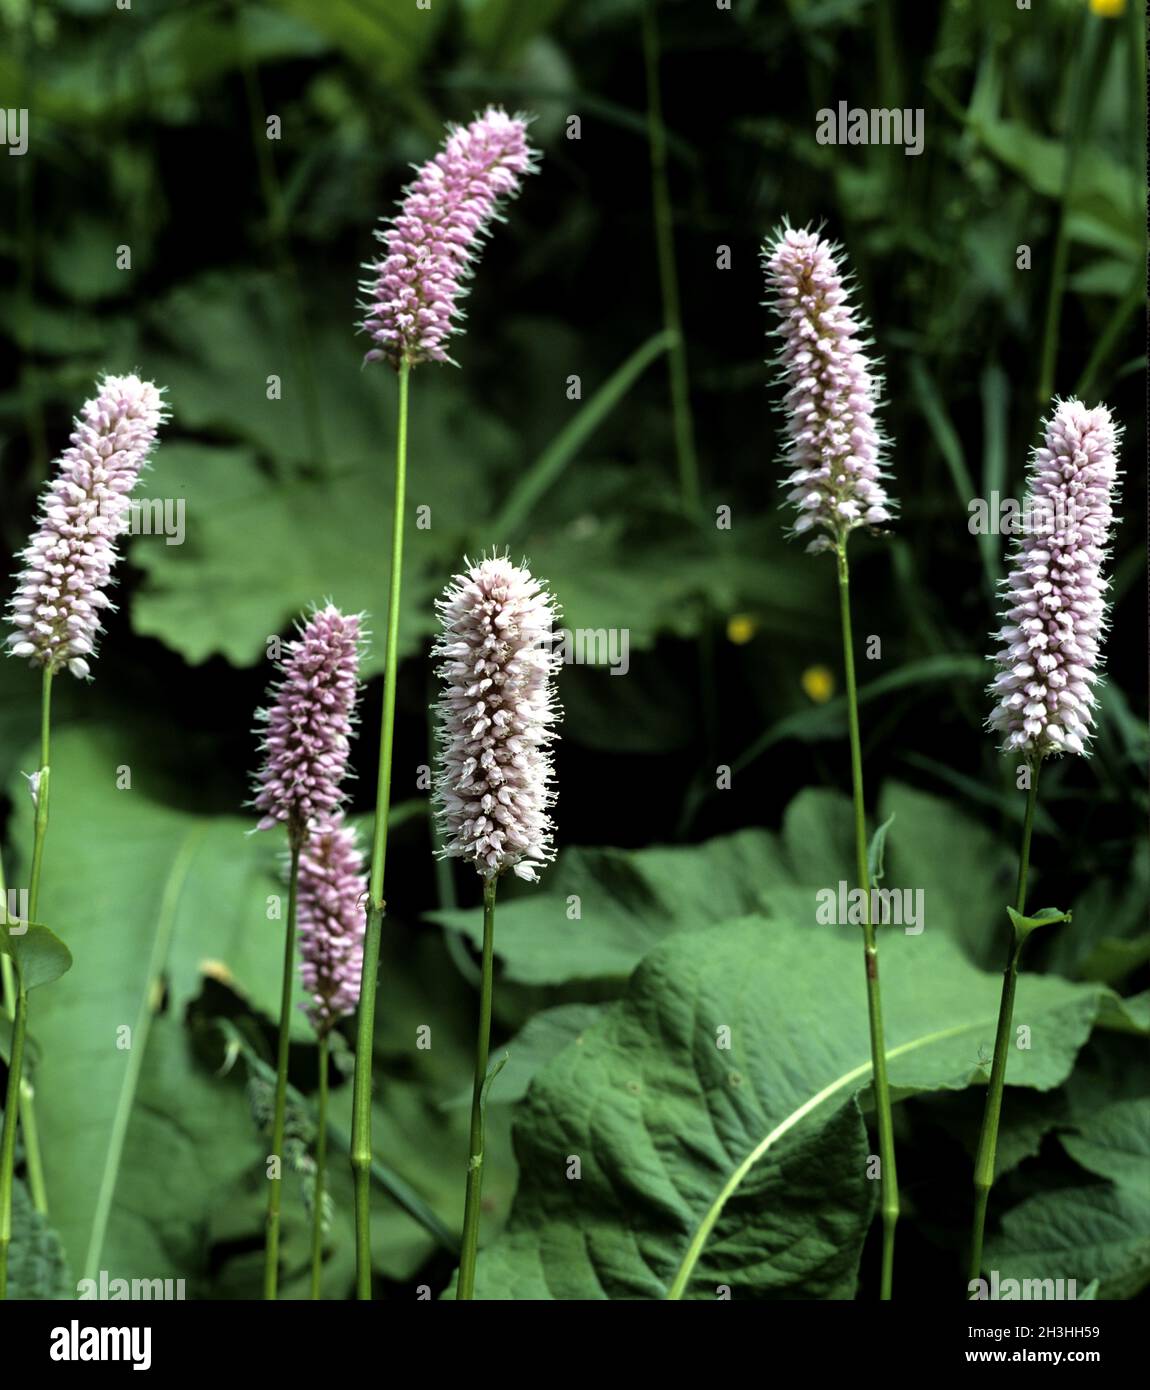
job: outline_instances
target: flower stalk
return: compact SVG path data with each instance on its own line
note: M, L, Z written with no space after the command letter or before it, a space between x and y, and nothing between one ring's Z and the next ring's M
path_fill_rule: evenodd
M318 1040L318 1065L319 1071L315 1183L314 1187L311 1276L310 1294L313 1300L321 1299L321 1280L323 1259L324 1203L326 1167L329 1054L329 1033L323 1032Z
M887 1301L892 1297L895 1232L899 1214L899 1196L894 1146L892 1107L887 1073L876 928L872 919L865 814L861 743L850 603L849 572L845 536L836 547L841 622L850 741L857 878L863 895L864 953L875 1106L879 1145L882 1224L883 1228L880 1298Z
M66 670L78 679L88 679L102 628L101 613L112 606L107 593L118 558L117 539L126 528L131 493L143 472L166 414L160 389L133 376L101 378L96 395L84 403L54 476L41 495L37 526L21 556L23 564L7 615L14 629L7 639L9 652L41 669L40 766L29 780L35 809L34 832L28 896L28 921L36 923L48 822L52 682L57 671ZM0 1282L6 1286L7 1243L10 1237L16 1123L19 1113L24 1125L29 1181L36 1209L46 1212L47 1204L31 1091L21 1074L27 1021L27 998L22 978L5 957L4 982L13 1024L8 1095L0 1148L0 1231L4 1268Z
M382 922L385 910L384 888L392 773L405 512L410 364L405 358L399 365L391 562L375 817L357 1025L353 1095L352 1137L350 1159L353 1178L356 1255L356 1298L368 1301L371 1297L370 1200L372 1151L371 1119L373 1050Z
M839 249L811 229L792 229L785 221L763 247L763 263L781 345L776 361L785 387L786 499L795 509L794 536L809 536L808 553L835 552L849 725L857 877L864 904L864 955L874 1096L879 1145L882 1226L881 1300L892 1298L894 1246L899 1202L889 1082L887 1075L876 926L872 918L858 698L854 659L847 546L852 530L878 530L891 519L894 505L886 491L885 437L876 420L882 384L866 351L868 326L853 304Z
M441 150L416 172L395 216L375 235L384 249L360 287L364 294L362 327L374 341L365 360L387 362L398 372L399 392L387 637L375 817L356 1044L351 1155L355 1208L357 1298L371 1298L370 1224L372 1060L382 922L386 907L384 891L393 748L406 482L409 384L411 369L421 363L450 363L449 342L460 330L461 306L478 251L505 202L519 193L523 176L535 170L538 155L527 142L527 121L491 106L465 127L451 127Z
M980 1278L984 1234L989 1195L994 1182L997 1146L1007 1063L1013 1024L1013 1012L1021 955L1028 933L1015 923L1005 968L992 1064L974 1168L975 1210L971 1247L969 1278L972 1282ZM1020 854L1015 911L1020 916L1024 914L1032 832L1041 765L1040 759L1030 767L1030 777Z
M20 1101L20 1090L27 1017L27 994L21 979L16 993L8 1078L2 1136L0 1140L0 1301L7 1298L8 1259L11 1240L16 1127Z
M1100 680L1102 638L1106 632L1108 579L1103 573L1114 516L1119 430L1104 404L1090 409L1077 399L1056 401L1030 465L1022 534L1015 541L1008 578L1003 583L1002 625L998 631L997 674L987 691L996 700L987 726L1003 736L1002 751L1021 757L1029 776L1012 932L1005 970L992 1064L974 1169L975 1207L970 1253L969 1281L980 1279L986 1215L993 1181L1020 959L1027 936L1040 924L1068 920L1068 915L1049 908L1032 918L1024 916L1033 824L1042 761L1049 756L1088 756L1096 704L1093 688Z
M484 918L481 975L481 991L469 1140L469 1150L462 1243L456 1299L473 1300L481 1211L484 1153L484 1094L488 1072L493 985L493 951L495 906L498 878L492 877L484 882Z
M299 627L299 637L287 644L280 665L281 678L270 688L271 703L256 716L267 727L263 742L264 761L257 776L253 805L261 814L257 830L286 827L289 850L288 903L285 933L265 1247L264 1299L278 1298L279 1244L291 1011L301 870L313 831L338 813L344 797L342 784L346 775L355 713L360 635L360 616L347 616L330 604L314 611Z
M480 1000L460 1265L456 1298L467 1301L474 1297L483 1180L484 1128L492 1009L495 900L499 877L508 870L527 882L538 882L538 870L554 858L554 827L549 811L555 799L551 750L559 714L553 678L561 659L554 646L555 601L528 569L496 554L466 567L447 587L437 604L442 630L433 653L442 660L436 671L442 686L437 708L438 753L434 793L443 857L460 859L473 866L483 881L484 922Z
M279 1247L286 1115L286 1095L290 1040L291 999L293 986L299 868L301 847L299 834L291 836L288 904L285 936L274 1101L271 1159L266 1225L264 1284L264 1300L275 1300L278 1296Z

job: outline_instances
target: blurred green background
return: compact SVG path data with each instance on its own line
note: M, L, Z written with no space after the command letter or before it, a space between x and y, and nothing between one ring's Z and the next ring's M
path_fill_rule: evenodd
M982 721L1003 537L969 532L971 498L1020 494L1025 461L1053 393L1106 401L1125 428L1122 515L1111 560L1113 615L1094 757L1047 765L1034 850L1035 892L1076 916L1031 949L1030 966L1134 995L1147 985L1145 574L1145 78L1143 6L1114 0L1050 0L1027 12L1004 0L660 2L655 15L633 0L286 0L269 5L153 0L118 13L99 0L0 0L0 103L30 112L28 154L0 157L0 440L7 553L23 546L39 489L98 373L137 370L167 387L172 416L142 495L185 503L186 538L133 537L91 686L60 680L43 917L73 946L75 970L35 998L31 1028L56 1242L41 1229L28 1287L43 1293L93 1270L186 1278L189 1297L256 1297L262 1253L261 1060L270 1057L279 945L264 899L277 890L277 843L243 836L267 640L324 597L384 628L395 385L386 367L361 368L356 282L414 162L489 101L532 112L543 163L484 250L451 366L414 376L409 499L432 523L408 533L392 865L379 1015L377 1276L385 1296L445 1287L461 1213L475 991L473 878L435 867L421 770L427 763L431 601L468 552L507 544L553 584L568 627L627 630L630 671L567 666L558 768L560 867L507 909L496 1041L521 1035L492 1098L486 1236L495 1240L517 1189L510 1128L519 1109L519 1158L536 1153L543 1105L520 1100L545 1063L554 1086L581 1030L616 1027L627 973L667 935L749 913L802 917L802 886L837 881L848 771L832 566L785 539L777 489L781 440L757 248L781 218L820 223L845 246L884 367L897 523L891 537L852 545L857 634L881 637L881 661L862 661L864 754L875 825L894 809L888 875L928 890L929 927L976 967L997 967L1023 802ZM1102 1203L1098 1297L1130 1296L1150 1279L1150 1203L1073 1147L1089 1094L1147 1130L1147 1094L1122 1091L1140 1017L1107 997L1093 1041L1072 1028L1066 1067L1007 1093L1017 1126L999 1202L1021 1214L1000 1236L1003 1267L1033 1258L1033 1204L1085 1190ZM958 1279L978 1100L973 1093L903 1105L904 1272ZM682 493L658 259L650 73L659 73L671 221L701 499ZM21 772L35 766L37 682L18 662L1 664L0 685L9 882L21 882L31 820ZM925 151L818 146L814 112L838 104L924 109ZM513 1256L532 1232L592 1219L595 1201L565 1217L527 1184L487 1296L589 1296L577 1280L522 1278ZM315 1058L302 1015L292 1065L301 1182L288 1214L286 1293L305 1290L309 1113ZM851 1296L868 1213L856 1183L843 1269L782 1280L746 1264L747 1296ZM369 655L353 810L371 812L383 652ZM336 1151L327 1296L351 1289L350 1187ZM597 904L594 929L571 927L565 894ZM800 952L791 991L819 993ZM339 1083L332 1104L346 1128L351 1085ZM136 1029L132 1052L114 1046L121 1024ZM679 845L669 860L632 852ZM876 1260L863 1250L863 1295Z

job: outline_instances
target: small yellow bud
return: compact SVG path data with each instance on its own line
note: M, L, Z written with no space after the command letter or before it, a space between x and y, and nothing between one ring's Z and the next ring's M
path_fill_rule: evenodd
M1105 17L1117 17L1125 11L1125 0L1090 0L1090 7L1093 13Z
M737 645L744 645L752 639L757 631L758 625L755 619L751 615L745 614L736 614L729 618L727 626L727 636L730 642Z
M826 666L816 665L808 668L802 673L801 682L805 694L816 704L824 704L830 699L834 691L834 676Z

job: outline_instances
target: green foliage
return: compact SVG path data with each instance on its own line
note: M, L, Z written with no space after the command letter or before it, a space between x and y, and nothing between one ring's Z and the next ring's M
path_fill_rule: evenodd
M0 922L0 951L12 958L24 989L29 991L58 979L69 970L72 964L71 952L55 934L41 924Z
M1020 1279L1066 1278L1071 1271L1081 1287L1097 1279L1099 1298L1131 1298L1150 1283L1150 1195L1146 1178L1150 1155L1150 1099L1145 1097L1115 1101L1091 1115L1089 1129L1061 1135L1061 1145L1084 1172L1078 1183L1029 1197L1005 1216L1001 1237L988 1243L987 1260L1004 1277Z
M9 1253L7 1298L17 1300L50 1300L75 1298L75 1292L59 1237L47 1219L35 1210L24 1183L17 1179L14 1184L12 1211L12 1237Z
M775 1133L722 1207L683 1290L688 1297L870 1297L862 1246L874 1212L864 996L857 931L815 924L815 893L855 878L832 567L785 537L776 491L780 445L755 250L779 217L824 223L847 247L883 363L898 521L887 539L852 542L872 879L924 895L925 931L879 933L902 1170L923 1267L896 1276L958 1287L969 1214L939 1174L970 1175L1026 800L986 731L985 665L1006 538L968 529L972 497L1015 496L1049 391L1107 400L1124 425L1125 513L1145 510L1135 460L1144 451L1145 55L1138 6L1106 20L1076 0L1025 13L991 0L923 7L838 0L659 6L660 58L679 291L704 499L698 516L678 496L639 48L645 0L435 0L430 9L355 0L209 5L150 0L147 24L122 24L100 0L0 3L0 88L33 115L33 158L1 159L0 446L8 555L24 546L36 494L98 372L139 369L167 387L172 417L141 494L186 505L183 544L144 534L128 540L94 682L57 681L41 924L0 941L34 987L27 1048L51 1198L51 1225L34 1216L18 1180L11 1279L28 1297L66 1296L85 1272L186 1279L190 1298L259 1296L267 1145L253 1119L279 1004L283 836L256 834L244 809L270 640L323 598L365 615L372 634L351 812L369 822L384 625L396 384L388 368L363 365L356 282L378 224L443 130L490 101L533 112L543 166L486 247L453 366L415 373L393 817L376 1052L373 1259L385 1298L446 1285L461 1224L481 921L471 876L432 871L425 785L432 602L465 555L507 546L549 580L571 632L626 632L629 668L617 677L596 657L561 672L560 858L537 888L501 886L494 1056L509 1058L489 1096L481 1295L664 1297L725 1181ZM1033 1043L1011 1055L987 1254L1005 1276L1077 1278L1080 1298L1130 1297L1147 1284L1145 1036L1150 1029L1146 759L1140 525L1124 524L1114 538L1113 626L1094 757L1049 763L1035 822L1031 901L1067 903L1028 944L1016 1013ZM21 886L30 860L37 683L21 662L0 662L0 719L8 884ZM315 1037L293 1000L291 1086L299 1142L283 1214L284 1296L307 1295ZM352 1287L348 1048L334 1035L324 1296ZM812 112L843 94L860 106L925 106L924 153L818 146Z
M479 1297L664 1298L678 1279L688 1296L715 1298L726 1284L734 1297L849 1297L855 1291L859 1250L871 1216L876 1185L868 1179L866 1131L855 1101L869 1081L864 994L858 978L858 943L852 930L754 918L676 935L646 956L617 1008L540 1072L520 1112L515 1138L522 1179L508 1230L479 1260ZM882 948L891 1084L902 1095L968 1086L985 1077L978 1050L993 1042L999 982L966 964L954 944L928 932L918 939L891 936ZM1098 988L1028 976L1020 986L1017 1018L1028 1020L1042 1045L1011 1055L1010 1085L1049 1090L1065 1080L1100 1008Z

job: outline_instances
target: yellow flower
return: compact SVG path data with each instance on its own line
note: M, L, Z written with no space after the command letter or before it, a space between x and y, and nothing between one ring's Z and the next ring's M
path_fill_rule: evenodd
M802 674L801 683L805 693L816 704L826 703L831 697L834 691L834 676L829 669L821 664L807 668Z
M1125 11L1125 0L1090 0L1090 7L1093 13L1105 17L1117 17Z
M727 626L727 636L730 642L737 645L743 645L749 642L754 636L758 627L756 620L749 614L736 614L729 618Z

